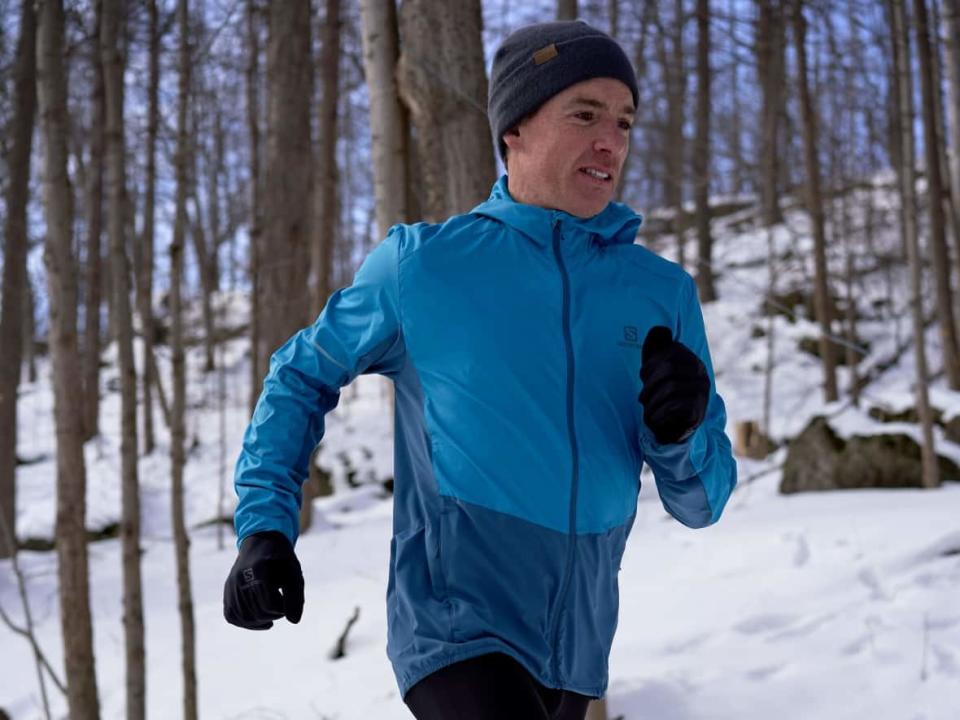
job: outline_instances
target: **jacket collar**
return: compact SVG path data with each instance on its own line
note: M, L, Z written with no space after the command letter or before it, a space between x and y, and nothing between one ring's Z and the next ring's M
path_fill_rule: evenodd
M594 235L604 244L631 244L635 241L637 232L643 220L641 216L622 203L610 202L604 210L589 218L580 218L565 212L517 202L510 195L507 184L507 175L502 175L494 185L488 199L473 209L472 213L497 220L525 235L541 246L548 244L552 237L552 225L557 221L569 231Z

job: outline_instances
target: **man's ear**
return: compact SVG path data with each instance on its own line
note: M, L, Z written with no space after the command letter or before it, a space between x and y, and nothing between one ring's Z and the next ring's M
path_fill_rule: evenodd
M503 142L509 150L515 150L521 146L522 140L520 130L520 125L518 124L505 132L502 138Z

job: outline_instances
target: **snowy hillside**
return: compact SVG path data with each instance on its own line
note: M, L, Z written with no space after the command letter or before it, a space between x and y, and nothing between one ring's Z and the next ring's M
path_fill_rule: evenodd
M630 720L960 720L960 482L945 483L939 490L855 491L784 496L777 493L784 448L763 461L740 461L740 483L719 525L696 532L680 526L663 512L651 477L645 472L636 522L622 563L620 624L610 660L609 717ZM217 375L203 376L199 348L189 361L187 501L197 633L199 700L201 718L326 718L344 720L408 718L386 657L386 586L392 506L381 482L392 476L389 401L380 378L363 378L344 392L340 406L330 414L320 462L332 470L337 493L315 502L315 527L297 544L306 580L306 608L300 626L282 622L264 634L227 626L221 615L221 587L235 555L231 530L219 549L215 519L234 504L230 477L247 417L249 367L243 339L224 344L226 399L220 414ZM719 389L727 404L731 436L736 422L761 418L767 339L756 331L768 327L761 305L767 286L767 233L753 226L750 210L714 220L719 299L704 309ZM159 449L141 461L148 708L152 718L180 717L179 630L169 509L168 439L158 414ZM865 414L871 406L893 411L910 406L913 369L909 352L864 389L862 409L822 405L819 361L797 347L802 338L816 336L815 324L794 307L800 317L774 316L775 367L771 435L780 442L797 434L814 414L831 414L838 429L847 433L876 431L878 424ZM874 204L876 232L871 253L859 234L850 239L863 272L856 283L859 340L868 351L859 372L886 362L909 337L905 267L882 268L876 259L899 244L888 187L877 187L850 198L851 209ZM55 517L54 436L49 365L42 364L39 383L21 388L19 456L34 461L18 469L18 536L38 547L52 538ZM124 682L119 540L91 543L91 589L102 717L123 718ZM101 531L119 519L119 394L112 389L113 366L103 372L102 437L87 444L88 529ZM28 642L0 624L0 707L17 720L42 716L35 668ZM42 648L57 669L62 665L54 552L25 550L19 555ZM809 287L811 244L804 214L791 210L773 235L778 294ZM0 606L17 623L24 617L10 561L0 562ZM960 400L938 380L932 402L948 417L960 413ZM332 661L330 652L355 608L361 612L348 637L346 658ZM835 235L830 247L832 268L844 268L843 243ZM926 337L934 365L940 361L933 327ZM66 703L48 683L54 705L62 716ZM940 438L943 453L960 458L960 450ZM220 484L227 486L226 506L217 510ZM867 221L859 209L850 224L861 229ZM675 241L668 237L659 247L669 257ZM237 299L229 304L232 316L244 316ZM686 255L696 254L692 237Z

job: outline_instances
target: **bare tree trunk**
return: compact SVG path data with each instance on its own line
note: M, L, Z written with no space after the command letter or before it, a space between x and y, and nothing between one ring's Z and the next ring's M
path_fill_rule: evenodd
M219 225L218 171L216 155L217 133L216 127L220 122L221 111L215 100L211 102L212 93L208 92L204 84L203 72L194 67L192 74L193 81L190 92L197 98L193 107L188 164L190 184L188 198L192 199L194 206L193 220L188 224L196 258L201 292L200 303L203 328L203 344L205 357L204 370L208 374L216 370L216 326L213 308L213 298L219 288L218 275L219 271L217 259ZM200 119L205 116L212 116L214 147L211 158L200 141L203 128ZM201 159L205 162L207 172L206 185L207 197L206 218L200 199L202 168ZM201 45L205 42L204 36L198 33L195 42Z
M66 689L58 677L41 649L38 641L29 597L27 591L25 574L19 565L14 529L6 524L3 513L0 511L0 545L15 548L10 555L11 565L16 582L24 619L22 627L16 625L0 604L0 619L14 632L24 637L29 643L33 652L37 677L45 720L52 720L44 675L44 669L48 672L57 688L65 695ZM34 37L36 34L36 28L34 19Z
M835 56L838 66L843 68L843 93L836 91L835 96L843 105L835 110L834 122L840 125L843 140L835 134L837 141L833 144L836 150L835 169L841 173L841 185L838 198L834 202L834 208L839 200L843 251L845 256L846 348L846 363L849 373L850 399L854 406L859 406L861 388L858 365L861 359L857 341L857 307L854 286L855 282L856 260L852 245L852 239L855 232L853 225L851 203L855 199L857 170L857 119L855 110L857 98L853 66L842 61L839 48L836 48ZM832 36L833 30L832 24L829 31L831 35L830 42L832 48L836 46ZM866 204L868 208L872 205L872 198L868 198ZM857 51L850 48L849 53L855 56ZM834 230L838 225L834 219ZM847 16L853 22L853 16Z
M893 62L897 85L896 96L899 102L900 120L900 137L895 140L902 163L898 176L901 205L900 224L908 254L911 279L911 310L914 329L914 347L917 378L915 390L923 438L922 454L923 486L930 488L939 486L939 467L935 449L932 427L932 415L928 394L928 379L924 337L922 265L917 229L916 186L914 163L914 138L913 134L914 114L909 45L909 33L906 24L906 0L887 0L893 39Z
M943 360L949 385L952 390L960 390L960 355L953 310L949 255L945 233L945 225L943 207L943 194L934 95L939 90L933 86L931 53L925 0L914 0L917 48L920 64L923 118L930 215L930 228L934 275L936 280L937 312L943 349Z
M960 221L952 201L953 194L950 168L948 160L948 148L945 111L943 105L942 90L944 86L944 72L941 59L941 39L938 33L942 23L937 2L932 2L930 19L931 69L932 87L936 89L932 94L933 100L936 136L938 140L937 155L939 159L941 183L941 196L945 203L946 222L955 247L960 246ZM960 253L954 253L955 267L960 268ZM958 351L960 351L960 338L958 338ZM950 243L948 238L948 248Z
M250 147L250 185L251 199L249 233L250 237L251 319L251 368L249 406L251 415L259 396L262 379L260 360L260 290L261 284L259 259L261 252L261 196L259 108L259 39L257 16L260 11L257 6L257 0L248 0L246 13L247 25L247 49L248 63L246 71L247 119Z
M169 430L172 426L171 413L170 406L165 392L163 386L161 377L156 360L156 355L154 354L150 368L152 375L151 379L157 394L157 399L160 406L165 425Z
M609 19L609 33L613 38L618 39L620 32L620 25L619 0L608 0L608 8L607 8Z
M960 217L960 0L944 0L943 18L946 40L944 45L946 72L948 84L948 99L947 106L950 130L950 141L947 151L951 182L951 200L954 217Z
M764 375L763 407L762 414L762 428L763 436L769 440L771 436L771 416L775 361L775 314L771 305L766 308L767 316L766 360ZM765 232L766 236L768 271L768 279L767 302L771 301L775 295L777 279L777 262L772 225L767 223Z
M860 385L858 375L858 364L861 358L857 350L856 297L854 290L855 264L854 255L851 246L851 238L853 231L848 201L845 196L840 199L841 204L842 242L845 258L845 289L846 313L845 334L847 343L845 357L850 376L849 384L851 401L854 406L860 406ZM850 184L846 188L852 187L852 179Z
M197 720L197 690L195 648L195 627L189 565L189 540L186 527L183 497L183 477L185 461L185 411L186 375L183 333L182 287L184 243L187 221L187 211L189 142L187 125L191 62L187 0L178 0L179 56L177 135L175 162L176 186L176 211L170 253L171 278L170 287L171 319L171 341L173 376L173 398L171 414L172 518L177 573L178 605L181 624L181 640L183 696L183 717L187 720Z
M47 232L45 254L49 300L49 332L54 378L54 407L57 441L57 511L56 528L61 621L67 684L69 716L74 720L94 720L100 716L95 673L89 594L88 562L84 522L86 481L83 448L83 402L77 329L77 299L76 262L72 248L73 201L67 168L67 145L68 129L66 71L64 64L64 16L62 0L41 0L38 6L38 96L44 143L44 201Z
M693 150L692 167L695 185L696 222L698 237L698 262L696 278L700 300L703 304L717 299L712 263L712 239L710 227L709 193L710 185L710 116L711 94L710 39L710 12L708 0L697 0L698 49L697 54L697 99L696 134Z
M187 161L195 168L191 176L191 194L194 200L195 220L190 225L190 234L193 241L201 287L201 310L203 327L205 358L204 370L209 373L215 369L215 324L212 301L216 288L214 264L212 258L214 240L207 240L196 183L197 176L195 144L191 144L192 161ZM194 133L199 134L199 128L195 126Z
M218 343L219 351L219 359L217 371L217 391L219 440L218 447L219 464L218 481L218 494L216 520L217 528L217 546L220 551L225 550L224 525L225 516L224 509L226 494L226 486L229 480L229 473L227 447L227 394L226 361L223 341Z
M312 193L312 152L310 130L311 66L311 0L286 0L270 4L267 70L269 93L268 129L264 203L264 234L262 246L270 249L269 256L262 253L260 300L261 312L259 362L262 371L267 368L270 355L308 320L309 298L305 291L309 258L310 200Z
M406 110L400 102L396 79L396 70L399 54L399 47L396 5L392 0L360 0L360 6L364 54L364 67L370 96L370 121L374 170L374 193L378 234L381 238L385 237L390 226L396 223L410 221L409 186L407 182L409 171L409 120Z
M316 316L321 312L332 289L334 247L338 237L337 206L338 169L336 153L338 130L337 120L339 92L340 28L340 0L326 0L326 15L322 29L321 72L321 96L319 112L319 127L320 145L318 163L318 201L317 227L314 233L312 270L313 274L311 285L314 291L311 315Z
M659 13L658 0L651 0L644 5L640 18L639 36L636 43L634 55L634 66L639 88L643 87L647 74L647 44L649 37L649 30ZM641 97L641 101L637 109L631 143L630 150L624 164L617 193L618 200L622 202L627 200L627 187L634 162L640 153L634 139L638 137L637 127L641 125L650 113L649 109L645 108ZM644 165L649 166L654 163L650 162Z
M33 284L28 271L25 277L23 297L23 345L24 363L27 368L29 383L37 383L36 348L36 310Z
M559 21L567 21L576 20L578 15L578 4L577 0L557 0L557 15L556 19Z
M16 552L16 479L17 399L21 370L23 342L23 314L21 306L26 288L26 261L28 245L27 210L33 130L36 112L36 15L32 0L23 0L14 79L14 111L6 132L11 144L7 161L9 177L6 189L2 291L0 298L0 427L5 429L0 435L0 522L10 531L0 534L0 558L10 557Z
M357 245L353 219L357 217L357 198L364 193L363 183L359 188L355 178L362 174L362 170L349 161L349 155L339 150L338 163L344 169L342 186L338 185L333 211L337 220L337 231L334 246L334 256L331 260L331 272L327 275L331 288L343 287L349 283L353 273L352 255ZM347 98L341 101L341 109L342 117L338 119L338 136L345 141L349 148L357 141L356 133L351 130L355 124L353 104ZM354 58L350 58L351 62L362 61L362 53Z
M456 3L440 4L426 0L405 0L400 10L401 55L398 70L400 96L409 109L417 131L416 149L423 191L425 218L436 223L456 213L466 212L487 197L494 179L494 153L486 115L487 81L484 65L480 0L466 0Z
M816 117L808 82L805 41L806 29L806 20L803 14L803 0L793 0L793 24L797 63L798 82L803 120L803 138L806 173L807 208L813 224L815 264L815 308L820 330L819 347L824 373L824 394L826 402L835 402L838 398L836 371L835 348L830 338L831 332L830 303L823 202L820 186L820 171L817 153L817 140Z
M211 286L214 296L220 289L220 269L219 251L224 242L224 232L223 223L220 213L221 200L220 193L221 185L227 185L224 175L224 147L223 110L219 103L214 103L210 111L213 116L212 156L207 163L207 181L208 233L210 240L208 256Z
M101 335L102 263L101 239L103 227L103 191L105 128L105 103L103 69L98 43L94 43L96 51L92 53L93 77L93 88L91 96L92 115L90 138L90 165L87 175L86 191L87 235L86 267L85 329L83 339L84 438L88 440L99 433L99 392ZM96 25L99 33L102 11L102 0L95 0Z
M682 0L674 0L672 26L668 31L664 26L662 17L658 17L657 48L666 86L667 114L662 149L664 156L664 203L674 211L673 227L677 242L677 261L682 266L686 265L684 242L686 221L683 206L683 189L685 145L684 131L687 75L685 69L683 34L685 23L685 11ZM672 47L667 51L667 39Z
M159 72L160 33L157 0L148 0L149 30L149 59L146 182L144 202L143 229L141 238L140 265L137 269L137 302L143 336L144 362L142 380L144 454L151 454L155 446L155 435L153 419L153 402L154 346L155 332L152 305L153 283L156 180L156 159L159 118Z
M103 0L100 33L100 45L105 91L108 206L108 229L111 259L113 300L121 393L121 526L126 674L126 697L127 719L142 720L146 713L145 651L140 554L140 506L137 459L137 384L133 345L133 329L130 302L131 281L126 246L126 188L124 121L124 60L119 47L123 9L121 0Z
M743 122L742 99L740 92L732 92L729 127L727 131L729 150L733 165L730 181L729 191L737 195L745 191L749 174L748 163L744 155L743 140ZM731 53L730 66L729 70L732 80L732 86L738 89L741 76L741 55L734 41ZM740 21L736 10L737 0L727 0L727 31L732 39L737 37L737 27ZM723 123L718 123L718 129L722 128Z
M316 169L317 183L315 187L314 210L310 268L311 316L318 317L336 284L335 258L339 257L346 242L340 216L340 185L348 197L352 195L350 177L351 163L344 165L341 174L337 158L341 31L340 0L326 0L325 14L321 32L320 76L321 90L318 130L319 137ZM312 525L312 503L322 491L319 468L315 465L316 452L311 455L308 478L303 484L300 518L300 534L306 533Z
M209 307L210 321L212 331L211 344L215 353L218 342L217 333L219 329L213 304L221 288L220 277L221 269L219 259L220 248L224 245L226 236L220 211L221 205L221 187L228 188L228 182L225 169L225 141L223 125L223 109L217 104L213 111L214 118L213 139L213 156L209 164L207 175L207 200L210 244L209 243L208 264L210 294L206 301ZM214 362L211 369L217 364Z
M757 66L762 95L760 156L759 161L760 172L759 183L764 221L767 225L782 223L783 218L779 203L779 143L781 110L783 102L782 96L786 87L784 54L785 48L785 26L782 0L758 0L759 12L756 40Z

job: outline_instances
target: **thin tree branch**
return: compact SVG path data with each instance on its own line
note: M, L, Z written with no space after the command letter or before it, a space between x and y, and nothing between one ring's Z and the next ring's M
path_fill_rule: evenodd
M43 678L43 669L45 668L56 686L63 696L66 696L66 689L64 684L59 678L42 651L36 638L26 587L26 582L18 561L18 552L14 530L9 525L4 514L0 511L0 539L7 543L11 552L11 561L23 609L26 627L22 628L15 624L0 604L0 619L15 633L27 639L33 651L37 669L38 682L40 689L45 716L49 720L51 716L45 682Z

